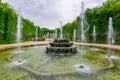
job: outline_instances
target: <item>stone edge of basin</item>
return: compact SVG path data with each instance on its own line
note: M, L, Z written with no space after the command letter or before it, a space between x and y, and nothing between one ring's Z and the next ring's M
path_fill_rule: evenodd
M105 48L111 48L111 49L120 51L120 45L115 45L101 44L96 44L88 43L84 43L74 42L75 45L79 46L84 45L82 46L87 46L94 47L107 49ZM50 41L36 41L38 42L34 41L29 41L31 42L24 42L20 43L21 47L27 47L39 45L46 45L50 43ZM0 51L9 50L7 49L17 48L17 44L1 44L0 47Z
M93 47L106 49L111 48L109 49L120 51L120 45L115 45L103 44L99 44L87 43L82 43L76 42L73 44L80 46L88 46Z
M28 42L24 42L20 43L20 46L23 47L27 47L39 45L46 45L50 43L51 42L45 41L40 41L34 42L36 41L32 41ZM13 44L1 44L0 47L0 51L9 50L7 49L17 48L17 43Z

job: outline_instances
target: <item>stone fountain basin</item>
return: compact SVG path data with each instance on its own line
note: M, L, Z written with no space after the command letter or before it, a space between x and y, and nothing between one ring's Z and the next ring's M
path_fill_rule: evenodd
M100 51L92 51L88 48L87 47L83 48L83 55L81 55L81 52L79 46L78 48L78 52L76 55L68 56L50 56L45 53L46 46L38 46L38 48L34 48L34 47L35 46L31 47L22 48L23 52L22 54L21 52L21 59L26 60L26 63L19 66L11 66L11 63L18 60L19 56L18 56L13 53L16 50L14 49L3 51L0 54L0 65L1 63L0 69L2 70L0 73L0 79L9 79L11 80L15 78L19 78L25 80L29 78L35 80L36 80L36 76L38 77L42 77L43 79L43 75L46 78L50 78L50 76L53 76L52 80L54 78L60 80L58 79L68 80L66 79L72 80L81 78L84 80L90 80L90 79L95 77L96 80L100 80L98 79L101 78L105 80L107 80L107 76L109 75L111 79L113 78L112 75L114 75L118 80L119 78L119 71L117 71L119 69L120 69L120 61L115 61L110 59L110 60L102 58L101 56L107 55L107 50L103 49L100 49ZM75 67L74 66L80 64L84 64L90 68L90 74L87 74L81 71L77 71ZM10 62L5 60L6 57L11 58L11 56L13 56ZM115 50L115 55L119 57L119 52L116 52ZM113 70L117 70L115 71L113 73L112 71ZM7 75L7 77L3 77L6 75ZM107 72L108 70L109 72L109 73ZM85 50L87 51L84 51ZM19 74L16 74L17 73Z

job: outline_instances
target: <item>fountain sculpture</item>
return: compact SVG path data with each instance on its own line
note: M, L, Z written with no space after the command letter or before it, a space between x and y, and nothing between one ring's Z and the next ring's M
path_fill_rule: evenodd
M50 46L46 47L46 52L49 53L53 53L54 51L55 54L60 53L76 53L77 51L77 50L76 46L73 46L73 43L69 43L69 41L65 39L56 39L52 42L54 43L50 43Z
M60 39L56 39L51 43L49 44L51 45L46 47L46 52L49 53L56 53L52 55L56 55L63 54L63 52L65 56L65 53L71 53L75 54L77 51L76 45L75 47L72 42L71 44L68 40L64 39L63 38L62 30L63 32L62 27L62 22L60 22L61 27L60 31L61 35L60 33Z

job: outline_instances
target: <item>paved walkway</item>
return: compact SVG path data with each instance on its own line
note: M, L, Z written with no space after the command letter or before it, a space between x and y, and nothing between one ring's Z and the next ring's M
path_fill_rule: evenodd
M104 48L110 48L116 50L120 50L120 45L114 45L100 44L96 44L84 43L74 42L74 44L79 45L89 46L93 47ZM32 46L39 45L45 45L50 43L52 41L50 40L46 41L41 41L35 42L37 41L32 41L20 43L21 46L24 47ZM5 44L3 45L4 44L0 45L0 51L9 49L13 48L16 48L17 46L17 44Z

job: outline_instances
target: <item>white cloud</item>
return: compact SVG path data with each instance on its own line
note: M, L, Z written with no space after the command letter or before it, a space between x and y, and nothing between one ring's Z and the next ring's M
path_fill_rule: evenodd
M51 28L55 28L60 26L60 24L59 24L62 19L64 25L65 24L68 22L69 22L73 21L80 13L81 3L82 0L8 0L3 0L3 2L7 2L11 5L17 10L19 7L21 10L22 16L29 19L35 23L35 25L38 25L44 27ZM91 7L89 8L101 5L105 0L83 0L84 1L86 5L86 7Z

